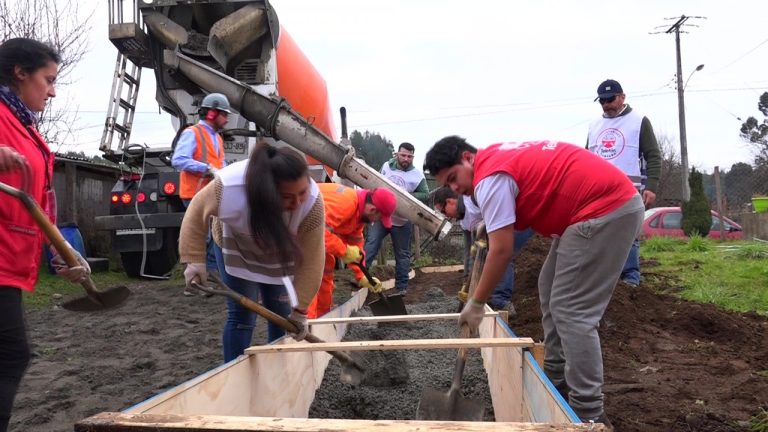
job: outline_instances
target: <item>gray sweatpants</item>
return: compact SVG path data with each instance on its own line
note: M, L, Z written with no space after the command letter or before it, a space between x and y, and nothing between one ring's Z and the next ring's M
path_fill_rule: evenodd
M544 334L545 350L544 371L556 387L565 381L570 388L569 404L582 419L596 417L603 413L603 366L600 342L597 327L607 307L633 241L640 233L645 208L638 194L625 204L608 215L569 226L560 238L554 240L542 268L538 281Z

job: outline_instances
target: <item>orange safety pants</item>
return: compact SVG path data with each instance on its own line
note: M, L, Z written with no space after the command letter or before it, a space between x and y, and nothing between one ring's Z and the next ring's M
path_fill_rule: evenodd
M320 317L331 310L333 304L334 274L336 262L336 257L327 253L325 255L325 261L321 285L317 294L311 303L308 309L308 318L312 319Z

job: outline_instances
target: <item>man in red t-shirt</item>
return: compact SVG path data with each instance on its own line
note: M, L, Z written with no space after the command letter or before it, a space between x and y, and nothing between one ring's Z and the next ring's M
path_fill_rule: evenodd
M441 185L447 185L458 193L473 196L481 210L489 238L489 248L484 269L475 289L460 316L459 322L476 331L483 318L483 307L513 256L514 231L530 228L554 240L539 276L539 288L545 343L544 371L582 420L609 423L603 409L602 383L603 379L602 358L597 326L606 309L634 238L639 234L644 212L642 200L624 173L599 157L575 145L552 141L494 144L479 151L460 137L450 136L439 141L427 152L425 166Z

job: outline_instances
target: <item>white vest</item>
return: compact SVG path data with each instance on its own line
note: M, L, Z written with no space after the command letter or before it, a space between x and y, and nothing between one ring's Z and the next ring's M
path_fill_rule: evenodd
M221 179L223 186L218 218L222 225L222 232L223 238L222 251L225 256L225 270L231 275L244 279L262 283L282 285L282 272L284 267L289 270L287 276L293 277L294 263L272 263L256 262L244 256L262 253L254 241L250 225L249 210L246 197L245 175L249 160L244 160L235 163L217 172L217 176ZM295 211L283 211L283 220L292 235L296 235L299 227L314 205L319 195L319 189L315 181L310 178L310 193L308 199L299 206ZM226 263L226 255L236 256L238 262L245 262L247 267L231 266ZM238 248L226 248L227 244L237 244Z
M591 124L589 129L588 142L589 151L595 153L621 170L626 174L637 188L641 188L640 151L639 145L640 137L640 132L643 116L631 111L625 115L613 118L601 118Z
M398 169L393 169L389 166L390 162L388 161L381 167L381 174L382 174L396 185L407 192L411 193L416 190L420 183L424 180L424 176L422 172L416 168L411 169L407 171L403 171ZM392 217L392 224L395 226L402 226L409 220L398 216L396 212Z

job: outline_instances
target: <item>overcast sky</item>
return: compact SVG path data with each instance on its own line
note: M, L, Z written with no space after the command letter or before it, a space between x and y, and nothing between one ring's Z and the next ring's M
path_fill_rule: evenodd
M657 133L669 136L678 150L678 106L674 81L676 72L674 35L662 33L681 15L706 17L688 20L687 33L681 35L683 80L689 79L685 95L690 164L709 170L716 164L727 170L734 162L752 162L750 148L737 136L741 121L751 115L763 119L757 108L758 96L768 89L768 4L764 1L681 1L655 0L628 2L590 1L548 1L358 0L272 0L280 20L327 81L334 113L341 105L347 108L349 129L376 131L397 145L406 140L416 145L416 166L421 166L424 154L437 139L456 133L480 148L497 141L552 139L584 144L589 123L602 113L595 99L597 84L609 77L621 82L629 104L650 119ZM75 149L97 155L111 86L116 50L107 39L106 1L81 1L81 12L96 8L90 40L91 50L74 73L75 83L61 90L59 95L79 107L79 132L69 138ZM132 142L166 146L174 136L168 115L158 115L152 71L145 70ZM700 63L706 67L690 75Z

